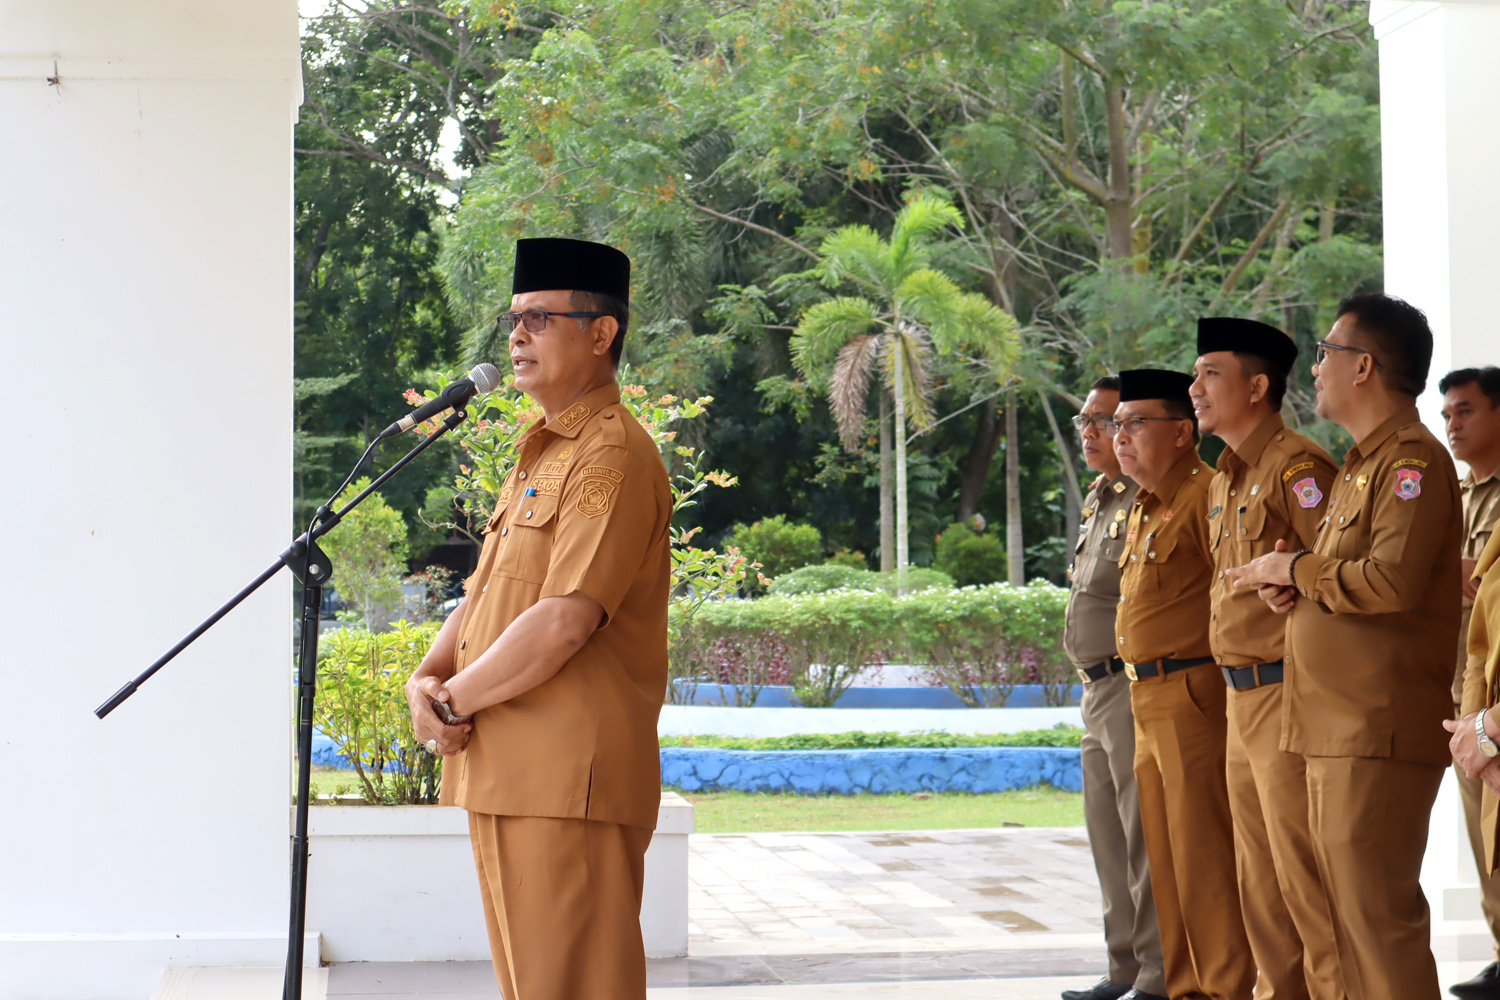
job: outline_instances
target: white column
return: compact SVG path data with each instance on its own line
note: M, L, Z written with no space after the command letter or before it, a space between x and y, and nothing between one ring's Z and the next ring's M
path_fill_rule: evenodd
M291 606L285 576L266 587L103 722L91 710L273 560L291 536L291 128L300 94L296 0L0 0L0 361L8 415L0 524L6 638L0 656L0 756L6 777L0 841L0 998L145 998L166 965L277 965L284 955L288 846Z
M1435 347L1428 389L1419 402L1425 423L1442 437L1438 379L1453 368L1500 363L1500 334L1496 328L1493 290L1500 285L1500 189L1500 127L1493 101L1500 88L1500 4L1374 1L1369 14L1380 48L1385 288L1424 309L1434 331ZM1456 785L1450 772L1433 812L1422 881L1437 921L1478 920L1478 875L1466 836Z

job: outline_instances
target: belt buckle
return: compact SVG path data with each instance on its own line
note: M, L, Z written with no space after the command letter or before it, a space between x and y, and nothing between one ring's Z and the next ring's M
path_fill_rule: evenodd
M1136 670L1136 666L1135 663L1125 662L1124 672L1131 681L1139 681Z
M1091 682L1091 679L1083 668L1075 668L1075 670L1082 683L1086 684Z

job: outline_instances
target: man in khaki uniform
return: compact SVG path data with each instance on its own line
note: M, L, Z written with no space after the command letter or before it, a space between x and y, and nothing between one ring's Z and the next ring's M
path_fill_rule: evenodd
M657 445L621 404L614 373L628 318L629 260L611 247L571 240L520 240L517 249L509 344L516 386L537 402L545 415L520 437L515 465L501 490L464 598L407 686L417 738L445 756L443 801L467 808L495 970L505 1000L643 1000L645 964L639 921L644 865L661 795L656 725L667 679L666 636L672 496ZM472 722L444 726L428 699L436 699Z
M1247 319L1207 318L1199 321L1195 379L1191 391L1201 430L1226 441L1210 488L1209 531L1215 566L1211 597L1210 642L1228 688L1227 780L1234 827L1240 898L1247 936L1259 973L1257 997L1345 1000L1329 906L1322 887L1310 834L1304 759L1280 748L1285 623L1252 590L1234 587L1226 572L1282 545L1296 551L1313 546L1336 468L1324 448L1285 426L1279 411L1298 348L1277 328Z
M1119 378L1107 375L1094 383L1079 416L1075 418L1086 464L1101 473L1091 487L1083 509L1083 520L1070 573L1070 589L1062 644L1083 682L1082 713L1086 731L1081 747L1086 825L1103 898L1105 934L1109 957L1108 975L1091 989L1063 991L1061 1000L1113 1000L1166 994L1160 943L1134 773L1135 737L1129 682L1117 652L1114 626L1120 591L1119 557L1124 545L1126 520L1139 488L1120 468L1107 427L1119 403Z
M1464 589L1453 694L1456 718L1478 711L1484 705L1463 706L1463 685L1470 617L1479 581L1473 577L1478 558L1487 543L1500 512L1500 369L1492 366L1483 369L1469 368L1448 373L1438 383L1444 398L1443 416L1453 457L1469 464L1469 471L1460 483L1464 515L1461 568ZM1480 872L1485 870L1483 839L1480 826L1482 781L1466 777L1461 767L1456 767L1470 843ZM1464 1000L1500 1000L1500 961L1492 962L1472 980L1450 987L1450 992ZM1496 945L1496 958L1500 960L1500 880L1481 878L1483 911Z
M1459 620L1461 508L1458 481L1448 451L1421 422L1414 402L1426 382L1433 340L1423 313L1401 300L1377 294L1346 299L1313 367L1319 414L1345 428L1355 441L1336 477L1322 528L1311 551L1265 554L1229 574L1242 586L1255 586L1274 609L1290 611L1282 708L1282 748L1305 757L1312 834L1320 874L1331 905L1340 962L1349 996L1367 1000L1437 998L1438 984L1430 943L1430 912L1418 881L1432 806L1450 754L1441 723L1451 723L1452 656Z
M1122 371L1120 402L1112 426L1120 467L1142 487L1127 522L1116 632L1119 653L1127 664L1136 729L1135 769L1169 997L1205 995L1213 1000L1249 1000L1256 977L1239 906L1232 824L1225 779L1226 687L1209 645L1211 567L1208 485L1214 471L1197 455L1198 432L1189 396L1190 375L1162 370Z

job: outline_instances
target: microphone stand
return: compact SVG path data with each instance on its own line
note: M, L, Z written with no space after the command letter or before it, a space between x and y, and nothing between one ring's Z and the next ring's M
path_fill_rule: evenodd
M288 568L301 584L299 665L298 672L297 759L298 768L294 834L292 838L290 920L283 1000L301 999L306 905L311 754L320 614L323 588L332 576L332 563L316 542L330 531L353 509L441 437L458 426L467 416L466 406L459 405L444 423L336 512L327 503L318 509L309 530L297 538L270 566L151 665L94 711L101 720L136 692L141 685L283 568Z

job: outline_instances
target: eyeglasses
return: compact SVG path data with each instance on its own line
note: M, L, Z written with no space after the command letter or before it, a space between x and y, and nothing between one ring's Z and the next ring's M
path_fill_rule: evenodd
M1320 366L1324 364L1330 350L1346 351L1367 354L1371 356L1377 370L1384 370L1377 358L1370 351L1357 347L1334 344L1324 341L1319 341L1316 346L1316 352L1315 363Z
M1109 416L1100 414L1091 417L1086 415L1078 415L1071 418L1072 425L1081 432L1085 427L1092 426L1095 431L1103 432L1111 419Z
M498 320L502 328L507 334L514 330L517 325L523 325L526 331L534 333L542 332L546 327L549 317L555 316L570 318L596 318L608 315L601 312L554 312L541 309L527 309L519 312L507 312L499 315Z
M1105 426L1105 432L1111 437L1115 437L1123 429L1133 436L1141 433L1147 421L1179 421L1188 420L1188 418L1164 417L1132 417L1121 421L1109 420Z

